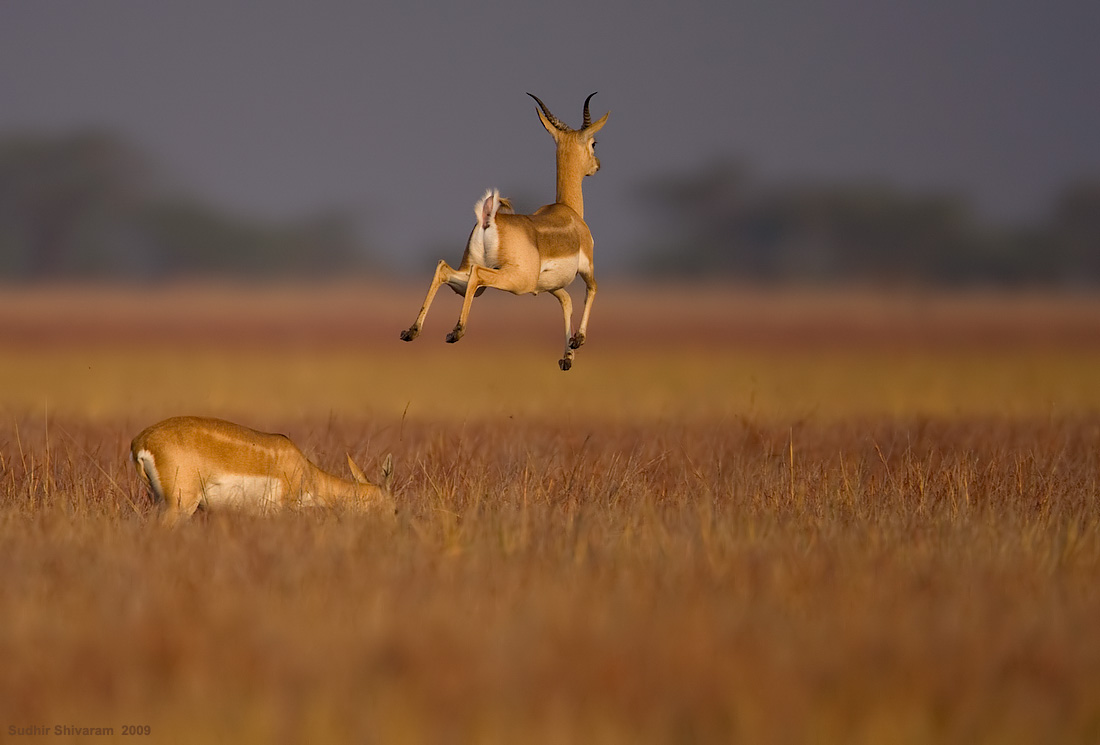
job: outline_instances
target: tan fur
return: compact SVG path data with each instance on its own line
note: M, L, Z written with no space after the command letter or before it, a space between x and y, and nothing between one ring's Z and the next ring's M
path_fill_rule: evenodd
M463 336L473 298L488 286L518 294L549 292L559 300L563 310L565 330L565 354L558 364L563 371L571 368L575 350L584 343L591 306L597 289L593 265L593 239L584 218L582 179L599 171L600 163L594 152L594 136L606 123L608 113L594 123L588 123L588 100L585 104L586 125L580 130L571 130L550 114L536 97L539 107L536 111L544 127L555 141L557 172L556 201L529 215L510 214L510 203L501 198L502 207L494 219L494 227L500 234L493 267L477 264L470 249L472 239L482 228L480 222L474 229L458 270L440 260L421 309L412 326L401 333L401 338L410 342L418 336L436 292L444 283L465 298L455 329L447 337L447 342L456 342ZM585 282L586 292L583 314L576 335L572 330L572 302L565 289L579 274Z
M226 490L228 484L252 483L266 485L262 493L237 489L235 506L244 510L257 511L309 505L369 507L373 505L392 505L392 457L387 456L381 486L368 481L349 456L348 461L355 480L344 479L326 472L313 463L286 436L261 432L223 420L190 416L170 418L146 428L131 442L131 454L141 478L159 504L162 522L172 524L193 514L217 490Z

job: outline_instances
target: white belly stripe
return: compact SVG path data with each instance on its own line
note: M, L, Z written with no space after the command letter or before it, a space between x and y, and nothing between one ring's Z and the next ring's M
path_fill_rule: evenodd
M564 287L571 283L577 272L578 260L575 256L570 258L550 259L544 261L541 265L537 286L540 291L545 291Z
M269 511L281 506L283 489L281 479L268 476L220 476L204 482L203 495L206 502L211 508L226 508L253 511Z

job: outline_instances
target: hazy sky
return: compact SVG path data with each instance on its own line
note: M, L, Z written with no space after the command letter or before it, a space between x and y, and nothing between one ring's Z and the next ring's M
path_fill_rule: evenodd
M495 186L529 209L554 198L553 147L524 91L536 92L558 116L576 127L584 97L594 90L593 116L613 111L598 148L604 169L585 183L586 216L596 238L597 264L617 265L643 239L647 224L632 194L639 181L669 171L690 171L722 157L745 160L763 177L880 178L907 188L950 190L965 195L985 214L1001 219L1028 219L1046 210L1058 188L1072 178L1100 173L1100 3L996 0L896 2L841 0L825 3L698 1L475 3L190 0L186 2L6 0L0 4L0 133L27 128L63 132L86 124L112 128L143 149L177 184L254 215L295 217L334 205L363 218L369 236L407 265L442 258L457 260L473 220L472 205L486 187Z

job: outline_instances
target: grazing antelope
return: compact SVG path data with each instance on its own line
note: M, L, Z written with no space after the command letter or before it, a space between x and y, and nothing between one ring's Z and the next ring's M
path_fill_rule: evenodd
M528 93L538 105L536 113L556 144L557 186L555 203L540 208L530 216L513 214L510 203L495 190L488 191L475 205L476 224L470 236L458 271L443 260L439 262L422 307L414 323L400 335L403 340L411 341L418 336L435 295L441 285L445 283L464 298L458 323L445 340L452 344L464 335L472 300L488 286L518 294L549 292L561 303L565 325L565 353L559 364L562 371L571 369L575 350L584 344L591 306L597 289L593 267L593 239L583 217L582 179L599 171L600 163L594 152L596 134L605 124L610 111L594 123L590 119L589 102L595 92L584 101L582 129L573 130L552 114L538 97ZM576 333L572 333L572 300L565 288L580 274L586 284L586 296L580 324Z
M199 507L215 509L226 508L254 512L270 512L284 507L309 506L352 507L392 506L392 456L387 455L382 470L382 485L371 483L348 455L348 463L354 480L347 480L328 473L314 464L285 435L264 433L220 419L185 416L168 419L148 427L134 438L131 444L131 456L140 477L160 507L162 523L171 524L191 516Z

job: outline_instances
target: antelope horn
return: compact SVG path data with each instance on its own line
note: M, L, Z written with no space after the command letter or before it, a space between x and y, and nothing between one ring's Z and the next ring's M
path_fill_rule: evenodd
M534 99L539 106L549 122L557 129L563 132L571 131L569 127L551 113L540 99L536 96L528 92L527 94Z
M593 92L585 100L583 112L583 123L582 130L587 128L592 124L589 112L589 105L590 99L597 93Z

